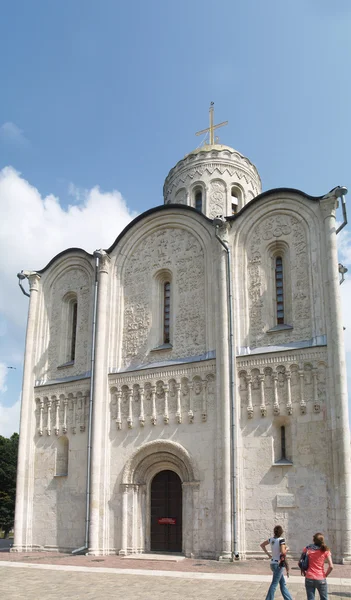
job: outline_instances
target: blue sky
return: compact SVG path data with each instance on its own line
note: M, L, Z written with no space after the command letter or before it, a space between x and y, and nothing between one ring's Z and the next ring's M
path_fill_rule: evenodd
M2 253L0 304L0 362L17 370L0 370L0 433L7 434L17 419L27 301L17 288L16 274L20 269L41 269L51 256L77 239L89 252L100 246L108 247L129 219L136 213L162 203L162 185L167 172L184 155L200 143L194 132L207 126L209 102L214 100L217 122L229 119L229 125L220 131L220 141L238 149L257 165L265 189L283 186L297 188L313 195L321 195L337 185L351 186L350 166L351 102L351 3L347 0L245 0L222 0L216 3L205 0L132 0L127 3L116 0L26 1L3 1L0 43L1 67L0 125L0 205L3 218L0 227L0 249ZM341 241L343 262L351 267L350 228ZM342 286L346 302L351 299L351 286L347 283ZM351 355L351 317L345 316L346 327L350 320L350 342L347 337L348 359Z

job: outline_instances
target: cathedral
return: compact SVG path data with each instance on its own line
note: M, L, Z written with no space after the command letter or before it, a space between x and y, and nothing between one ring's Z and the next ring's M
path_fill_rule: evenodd
M263 557L259 544L268 537L274 525L282 524L292 555L297 555L316 530L325 533L336 562L351 562L351 467L347 393L337 241L336 212L346 218L345 200L346 188L337 187L322 197L314 197L296 189L278 188L262 192L259 172L246 156L215 139L215 126L212 106L206 143L184 157L169 171L164 184L164 204L140 214L121 232L110 248L92 253L73 247L58 254L40 271L22 271L18 276L23 292L28 281L30 292L24 364L17 485L14 551L51 550L98 555L161 552L228 561Z

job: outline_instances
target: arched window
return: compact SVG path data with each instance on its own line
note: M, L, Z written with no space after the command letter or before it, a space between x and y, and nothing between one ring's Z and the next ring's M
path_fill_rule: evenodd
M277 324L284 324L284 291L283 268L283 260L281 256L277 256L275 259L275 276L276 298L276 310Z
M198 190L195 190L195 209L200 212L202 212L202 192L200 189L196 189Z
M63 298L61 318L62 317L60 333L61 342L60 349L60 367L64 366L70 363L74 363L76 357L77 343L77 332L78 310L78 302L76 293L70 292Z
M287 458L286 455L286 437L285 426L281 426L281 459L283 459L283 460Z
M68 437L62 436L57 439L56 457L55 472L55 476L68 476L68 464L69 444Z
M171 307L171 284L168 280L164 284L164 292L163 315L163 343L170 343L170 323L171 313L170 315Z
M231 189L231 207L232 213L233 215L237 213L241 208L242 200L242 193L240 189L236 186L232 186Z
M153 324L150 340L151 346L151 351L162 350L168 350L172 348L172 341L174 321L173 298L173 279L172 272L168 269L161 269L154 276L152 297L153 296L152 320Z
M75 360L76 344L77 321L77 316L78 304L76 301L72 303L71 314L71 333L70 354L70 360L73 361Z

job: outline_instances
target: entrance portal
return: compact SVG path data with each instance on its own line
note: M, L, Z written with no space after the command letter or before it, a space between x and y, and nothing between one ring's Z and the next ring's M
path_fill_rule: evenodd
M155 551L178 552L182 552L182 485L179 476L174 472L170 470L165 470L160 472L153 478L151 486L151 550Z

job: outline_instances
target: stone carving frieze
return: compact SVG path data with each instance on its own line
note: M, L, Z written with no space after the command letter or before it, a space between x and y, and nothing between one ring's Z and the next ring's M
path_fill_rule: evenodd
M40 436L45 435L52 435L73 434L86 431L88 421L90 393L89 389L81 382L71 385L50 387L40 386L35 389L36 434Z
M215 406L215 380L214 365L209 364L207 368L203 366L170 370L143 372L110 376L110 411L112 425L118 430L126 428L165 425L165 424L182 423L206 422L209 415L213 413Z
M325 408L326 398L327 372L326 351L309 349L311 351L292 353L280 353L275 356L267 356L244 358L238 359L238 381L237 388L240 400L242 417L252 419L255 415L272 416L313 413L320 413Z

